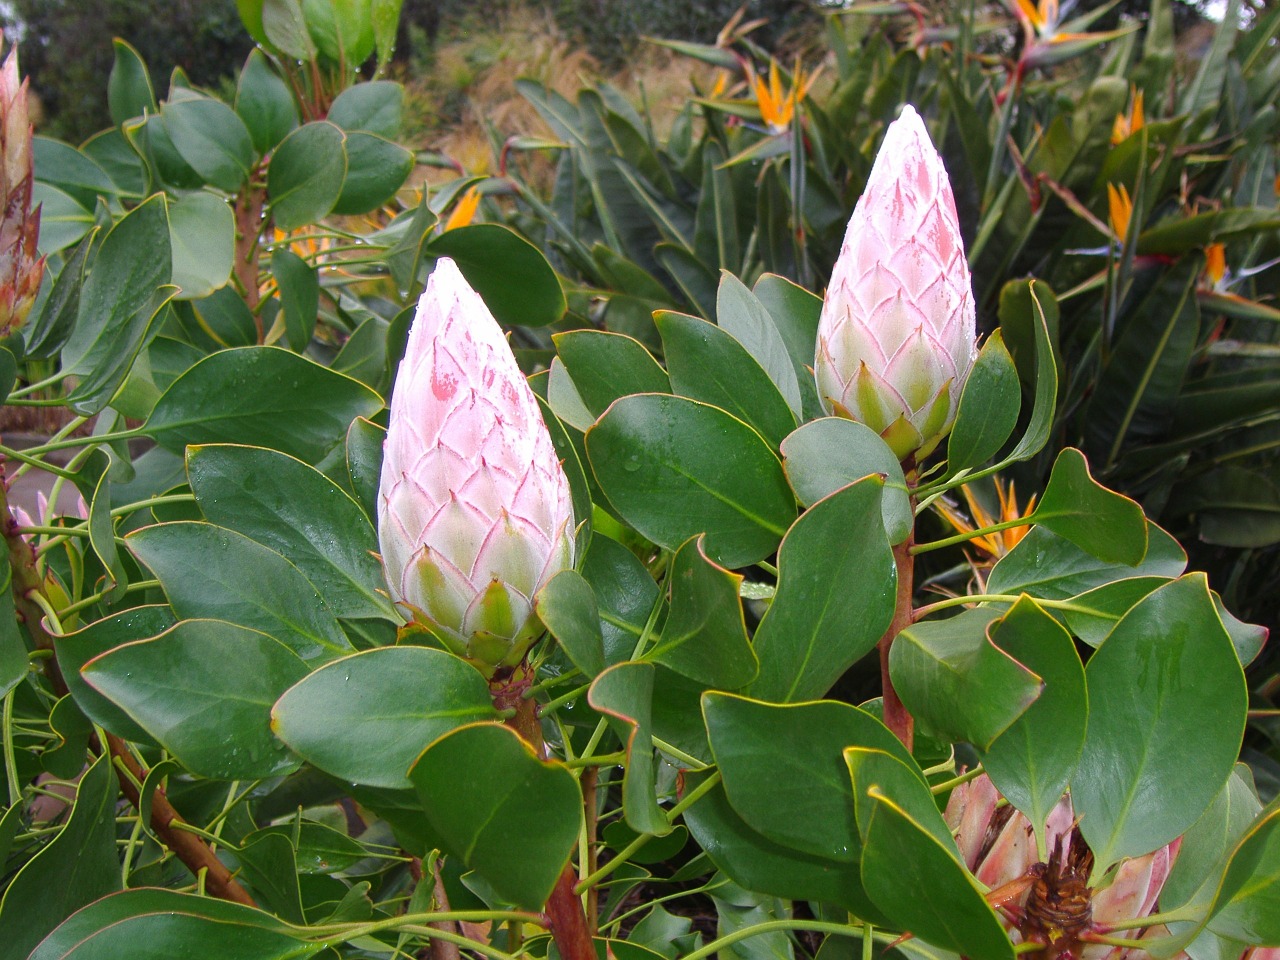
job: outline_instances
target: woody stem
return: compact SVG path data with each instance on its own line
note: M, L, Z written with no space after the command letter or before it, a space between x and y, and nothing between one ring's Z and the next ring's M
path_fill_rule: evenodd
M571 859L561 874L545 907L545 916L562 960L596 960L596 953L581 899L574 891L578 878ZM490 683L495 705L501 710L514 708L515 713L505 722L532 746L537 756L542 757L545 752L536 699L521 696L532 682L531 669L524 663L507 677Z
M912 601L914 582L914 557L911 552L914 536L909 536L906 541L892 548L897 572L897 586L895 612L889 628L878 643L881 671L884 722L910 752L913 742L913 718L902 703L893 685L890 674L890 649L897 635L913 622Z

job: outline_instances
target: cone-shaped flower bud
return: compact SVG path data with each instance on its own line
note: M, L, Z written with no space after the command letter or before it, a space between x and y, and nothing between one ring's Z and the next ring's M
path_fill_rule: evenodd
M19 81L16 48L11 47L0 69L0 338L6 337L20 328L26 320L39 290L44 268L44 259L37 255L39 228L39 209L30 211L33 186L32 129L28 114L26 81Z
M569 486L531 390L493 316L450 259L440 259L419 302L393 395L378 497L379 539L391 596L451 649L486 670L519 662L540 628L532 607L533 596L556 572L573 565L573 523Z
M962 388L975 356L975 304L953 194L942 162L918 114L909 104L888 130L863 193L854 210L825 298L818 330L815 372L819 396L826 411L865 423L880 434L900 459L924 459L952 428Z
M1131 921L1152 915L1181 845L1181 839L1144 856L1123 861L1105 888L1091 889L1087 884L1094 857L1076 828L1070 797L1065 795L1048 815L1046 826L1047 861L1039 858L1031 822L1002 800L986 773L953 790L944 817L955 835L961 856L976 878L990 889L989 898L998 909L1015 943L1039 943L1054 947L1054 956L1096 960L1132 960L1147 956L1143 951L1090 942L1090 935L1107 934L1117 925L1124 924L1127 932L1120 935L1137 939L1160 928L1131 930Z

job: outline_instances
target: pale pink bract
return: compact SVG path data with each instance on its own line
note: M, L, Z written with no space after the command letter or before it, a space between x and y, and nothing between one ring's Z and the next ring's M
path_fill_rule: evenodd
M819 396L827 412L862 422L879 433L900 459L924 459L951 430L963 385L975 357L976 318L971 279L959 227L953 192L945 168L918 114L909 104L887 131L865 189L854 210L824 300L818 331L815 372Z
M1136 960L1147 957L1145 951L1089 941L1091 936L1110 933L1115 925L1152 915L1181 845L1181 838L1149 854L1121 862L1106 886L1096 890L1086 887L1092 857L1075 827L1073 808L1068 794L1050 811L1045 827L1048 862L1040 861L1031 823L1026 816L1001 803L1002 799L986 773L952 790L944 816L955 836L960 855L976 878L994 892L1013 884L1017 894L1001 904L999 911L1015 942L1036 942L1054 945L1055 955L1066 960ZM1120 935L1130 938L1167 933L1162 926L1129 930Z
M517 664L541 628L533 612L533 596L556 573L572 565L574 521L569 486L533 394L493 316L450 259L439 260L420 299L393 395L378 497L379 539L391 596L456 652L487 668Z

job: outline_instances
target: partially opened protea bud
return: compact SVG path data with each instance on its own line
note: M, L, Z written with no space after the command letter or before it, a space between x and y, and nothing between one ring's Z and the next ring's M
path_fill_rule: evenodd
M0 69L0 338L6 337L20 328L26 320L39 290L45 261L36 254L39 229L39 209L32 211L30 207L33 187L32 128L28 115L26 81L19 82L16 48L11 47Z
M888 130L863 193L854 210L825 298L818 330L815 373L821 403L828 412L859 421L879 432L900 460L925 458L951 429L963 385L975 356L975 304L953 194L943 164L915 110L909 104Z
M1039 943L1050 949L1045 955L1072 960L1135 960L1146 955L1144 951L1097 942L1094 938L1106 935L1119 925L1125 927L1124 937L1137 939L1164 929L1133 929L1132 921L1153 915L1181 844L1181 838L1154 852L1122 862L1106 887L1094 890L1087 885L1094 858L1075 825L1070 797L1063 797L1048 816L1046 826L1047 859L1040 860L1030 820L1003 801L986 773L952 791L944 817L955 834L961 856L977 879L992 889L989 898L999 911L1015 943Z
M378 499L379 540L392 597L455 652L472 660L485 671L517 664L540 629L531 604L535 593L556 573L573 564L573 517L569 486L534 397L495 319L450 259L440 259L420 300L392 399Z

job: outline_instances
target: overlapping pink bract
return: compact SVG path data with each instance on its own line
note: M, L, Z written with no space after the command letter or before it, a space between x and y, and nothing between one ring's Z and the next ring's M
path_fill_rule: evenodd
M889 127L864 191L854 210L825 297L818 332L815 372L819 396L826 411L862 422L879 433L899 458L925 458L951 429L965 379L975 357L975 303L952 190L945 168L918 114L909 104Z
M1021 812L1013 812L1002 823L996 814L1002 797L985 773L953 790L944 815L955 836L961 857L978 880L993 890L1025 876L1040 862L1031 823ZM1161 890L1170 873L1182 842L1180 838L1154 852L1122 862L1107 887L1089 892L1089 923L1079 933L1109 933L1113 925L1149 916L1155 911ZM1049 852L1057 851L1061 862L1070 861L1074 846L1084 842L1075 828L1074 813L1069 796L1064 796L1049 813L1046 825L1046 845ZM1088 960L1135 960L1147 957L1146 951L1084 941L1066 948L1059 956ZM1030 894L1026 891L1004 907L1003 917L1016 942L1031 940L1046 942L1045 932L1032 924L1018 922ZM1163 927L1125 931L1121 936L1136 937L1168 933Z
M0 67L0 337L6 337L20 328L25 322L37 296L43 275L45 260L37 254L40 211L30 209L34 181L32 143L33 132L28 112L26 80L20 80L16 50L11 47Z
M516 664L539 629L531 601L536 593L556 572L573 565L573 514L568 483L533 394L493 316L450 259L438 261L418 306L392 400L378 499L379 540L392 597L457 653L489 667Z

